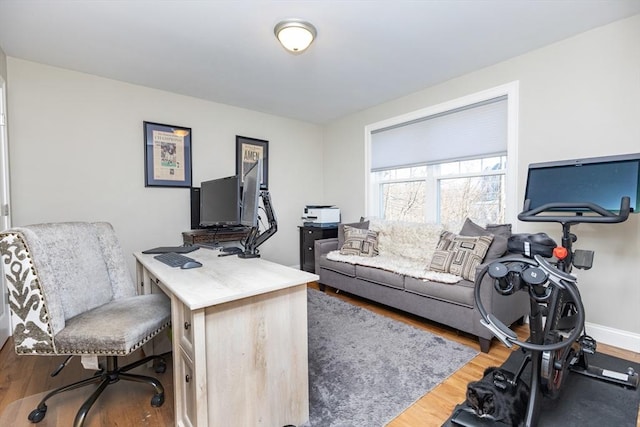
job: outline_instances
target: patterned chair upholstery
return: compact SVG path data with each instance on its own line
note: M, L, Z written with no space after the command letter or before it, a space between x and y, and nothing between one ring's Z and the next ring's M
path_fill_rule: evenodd
M121 379L147 383L154 387L155 393L150 401L153 406L160 406L164 401L164 389L157 379L127 372L136 367L154 360L157 372L163 372L167 365L160 356L149 356L123 367L118 367L117 357L129 355L170 325L170 300L162 294L138 295L112 225L102 222L94 223L74 222L69 223L41 224L14 228L0 233L0 254L8 288L16 354L28 355L106 356L107 367L89 378L54 390L47 394L28 418L33 422L39 422L46 414L46 401L58 393L91 384L98 384L97 388L77 412L74 427L82 426L89 410L106 386Z

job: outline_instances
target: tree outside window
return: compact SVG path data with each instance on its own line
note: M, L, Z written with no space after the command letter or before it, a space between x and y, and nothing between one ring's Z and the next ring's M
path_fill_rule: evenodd
M506 156L493 156L484 158L447 162L431 165L425 165L381 171L372 173L372 179L378 186L378 211L380 217L389 220L416 222L429 222L429 218L436 218L438 222L452 227L461 226L467 216L478 223L503 223L505 216L505 188Z

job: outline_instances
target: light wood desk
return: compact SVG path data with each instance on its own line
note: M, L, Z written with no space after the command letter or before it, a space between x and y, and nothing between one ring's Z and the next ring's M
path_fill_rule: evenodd
M220 251L202 248L186 255L203 263L203 267L185 270L170 267L145 254L135 253L137 264L137 281L140 293L165 292L171 299L176 427L217 426L277 427L289 424L300 425L309 420L307 325L307 298L306 283L318 280L316 275L260 259L241 259L236 256L217 257Z

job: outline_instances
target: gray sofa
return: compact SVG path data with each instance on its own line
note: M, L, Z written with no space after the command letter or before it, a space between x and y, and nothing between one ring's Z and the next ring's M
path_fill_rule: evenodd
M344 243L344 226L340 224L338 238L323 239L315 241L315 264L321 290L326 285L451 327L478 337L481 351L488 353L493 336L480 322L481 317L474 303L474 283L469 280L460 280L456 283L445 283L428 279L417 274L404 272L396 267L388 269L370 265L363 265L358 262L345 262L337 252ZM527 293L521 292L506 297L495 291L491 278L486 274L482 288L481 297L486 310L494 315L507 325L518 321L522 322L529 311L529 299ZM506 252L506 241L511 232L511 227L506 225L483 228L468 220L458 235L463 236L491 235L494 239L481 265L476 267L477 272L484 265L501 256ZM384 226L377 225L381 232L380 245L390 249L395 244L390 240L403 240L409 234L415 235L417 228L408 228L404 233L402 226L394 225L393 232L384 233ZM362 222L348 225L367 229L368 223ZM433 251L426 254L425 266L430 267L428 262L434 255ZM400 248L411 257L406 240Z

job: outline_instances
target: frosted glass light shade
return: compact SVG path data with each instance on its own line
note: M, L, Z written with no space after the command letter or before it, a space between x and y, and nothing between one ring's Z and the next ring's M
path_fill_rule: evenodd
M299 53L305 50L313 41L317 34L315 27L309 23L297 20L286 20L288 21L283 21L276 25L274 32L276 36L284 48L294 53Z

